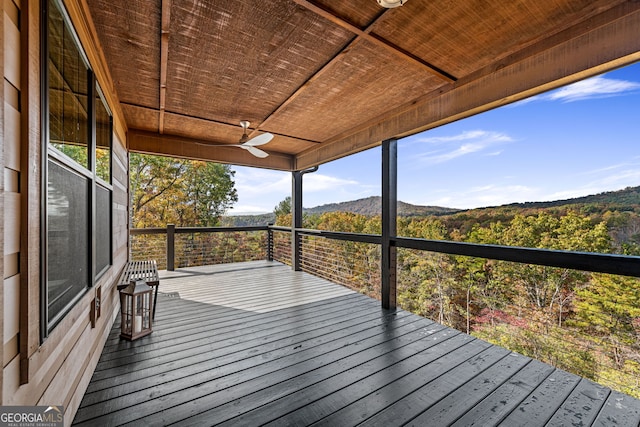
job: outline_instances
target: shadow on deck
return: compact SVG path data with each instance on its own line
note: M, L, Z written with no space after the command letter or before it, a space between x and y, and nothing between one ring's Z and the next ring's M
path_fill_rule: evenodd
M115 324L73 424L77 425L216 425L221 424L246 426L261 425L393 426L406 424L420 426L469 425L489 426L560 425L637 425L640 420L640 401L550 366L490 344L402 310L393 313L381 309L378 301L275 262L260 261L183 269L162 273L154 333L131 343L119 339L119 321Z

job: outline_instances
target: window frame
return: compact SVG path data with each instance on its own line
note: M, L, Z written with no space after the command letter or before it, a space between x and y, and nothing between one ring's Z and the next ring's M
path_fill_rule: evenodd
M112 267L113 261L113 113L99 84L72 22L61 0L41 0L41 67L41 160L42 172L41 176L40 255L40 334L41 342L45 341L47 337L85 295L97 284L99 279ZM49 318L49 302L48 298L49 280L48 266L52 256L48 251L49 235L49 207L48 196L49 162L55 163L71 174L75 174L87 180L88 194L86 202L88 224L86 228L87 246L86 287L71 298L68 303ZM87 69L87 86L86 91L88 99L87 124L87 167L82 165L50 143L50 106L49 35L50 9L56 7L62 16L64 27L72 36L74 46ZM98 176L96 159L97 141L96 128L97 130L96 109L99 101L109 117L108 124L109 176L108 181ZM109 217L107 227L109 236L108 253L108 264L98 270L97 228L99 216L97 210L97 192L105 189L108 194Z

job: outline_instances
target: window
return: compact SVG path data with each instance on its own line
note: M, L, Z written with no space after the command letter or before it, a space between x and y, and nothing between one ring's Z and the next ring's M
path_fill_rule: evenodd
M48 275L47 284L48 316L47 320L49 324L55 322L58 315L71 303L89 287L88 263L89 241L89 211L87 201L89 197L89 181L84 177L53 161L48 161L47 210L47 246L48 258L47 271Z
M112 121L111 116L105 102L102 97L100 88L96 84L95 115L96 119L96 170L97 176L107 183L111 183L111 152L112 130Z
M43 8L46 12L46 41L43 60L43 104L49 113L43 115L45 174L43 193L45 198L46 221L43 228L44 237L42 307L42 334L44 338L108 268L112 261L112 197L111 174L112 142L112 117L64 9L58 0L43 0Z
M111 191L100 186L96 186L96 271L98 276L104 272L111 264Z
M112 243L111 222L111 192L109 188L111 181L111 158L112 136L112 117L104 100L100 88L96 84L95 111L95 136L96 140L95 151L95 171L97 179L95 212L96 224L95 230L96 236L96 244L95 271L99 277L111 264Z
M48 40L49 56L48 60L49 106L49 143L54 147L84 167L89 169L89 96L89 68L85 61L70 27L65 20L61 11L52 0L49 10L48 29Z

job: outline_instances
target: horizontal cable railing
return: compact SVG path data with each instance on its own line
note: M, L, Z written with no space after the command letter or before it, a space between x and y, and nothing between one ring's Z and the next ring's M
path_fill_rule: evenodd
M268 241L270 232L266 226L256 227L174 227L170 225L166 228L130 229L130 260L157 259L158 268L172 270L176 268L267 259L270 258Z
M302 234L301 239L301 266L302 270L342 285L359 292L365 293L380 300L380 245L366 242L356 242L348 240L332 240L310 234Z
M640 257L397 237L391 237L391 245L396 248L397 303L399 307L588 378L640 398L640 264ZM292 229L288 227L250 227L176 228L131 230L132 259L156 258L161 268L174 262L177 267L261 259L272 259L292 266ZM295 229L300 248L299 260L302 270L379 299L381 294L381 235L375 235L303 229Z
M129 257L130 261L138 261L151 259L156 260L159 269L167 269L167 246L166 229L160 229L164 230L164 234L151 231L151 229L132 229L130 232ZM149 230L149 232L140 232L140 230Z
M634 278L562 268L445 254L404 248L397 253L397 294L399 307L463 331L501 346L593 380L617 390L640 397L640 308L624 298L640 296L640 280ZM615 289L620 298L609 294Z
M397 247L423 250L454 255L474 256L482 258L546 266L576 269L593 272L616 274L636 277L640 277L640 257L619 255L543 249L462 242L421 239L415 238L393 237L391 243Z
M287 265L291 265L292 254L291 235L291 228L272 226L270 228L272 237L272 259Z

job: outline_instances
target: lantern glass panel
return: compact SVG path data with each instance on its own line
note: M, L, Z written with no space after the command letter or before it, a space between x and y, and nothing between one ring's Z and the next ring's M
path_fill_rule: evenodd
M121 291L121 308L122 312L121 323L121 336L126 339L133 340L146 335L152 332L152 321L151 317L152 309L152 300L151 296L152 290L143 280L138 282L133 282Z

